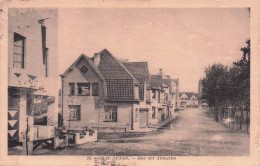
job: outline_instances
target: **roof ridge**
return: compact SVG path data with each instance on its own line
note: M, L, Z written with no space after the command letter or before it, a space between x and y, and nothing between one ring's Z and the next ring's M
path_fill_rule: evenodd
M76 66L76 65L82 57L83 58L89 63L89 64L92 68L103 81L104 79L104 78L100 71L99 70L94 64L90 58L83 53L74 61L74 63L63 73L65 74L59 75L63 77L68 74L71 69Z
M139 83L139 81L135 78L133 74L131 74L131 72L123 65L121 61L120 61L115 57L105 48L106 49L104 49L98 53L100 53L100 54L104 52L105 51L107 51L111 57L112 56L114 58L121 68L123 68L123 70L125 70L130 76L131 77L136 81Z

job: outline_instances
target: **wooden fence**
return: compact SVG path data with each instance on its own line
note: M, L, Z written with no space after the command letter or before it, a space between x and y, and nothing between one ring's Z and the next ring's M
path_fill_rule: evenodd
M245 106L214 106L210 108L210 115L215 118L216 121L223 124L223 125L234 130L239 130L243 131L247 133L250 133L250 108Z

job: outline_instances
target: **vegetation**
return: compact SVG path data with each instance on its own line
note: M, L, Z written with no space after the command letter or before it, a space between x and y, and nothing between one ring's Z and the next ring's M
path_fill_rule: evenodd
M209 106L213 106L226 104L231 105L238 104L236 103L241 102L244 104L249 105L250 99L250 40L247 41L247 46L242 48L243 54L242 58L236 62L234 62L230 68L221 64L215 64L206 68L205 72L206 76L202 81L203 89L202 99L208 100Z
M246 47L241 48L243 55L241 59L232 63L231 67L225 66L221 64L215 64L206 68L205 71L206 76L202 81L203 88L201 98L208 101L210 108L210 114L214 116L216 121L222 122L229 127L236 129L240 129L249 132L250 120L250 41L248 39Z

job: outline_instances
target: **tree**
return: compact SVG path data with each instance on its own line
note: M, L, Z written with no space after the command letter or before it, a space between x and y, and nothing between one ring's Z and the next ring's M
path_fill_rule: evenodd
M202 98L207 100L209 104L209 106L213 106L217 103L222 101L223 99L222 97L223 93L228 86L226 84L226 78L228 75L228 67L221 64L213 64L213 65L206 68L205 71L206 76L202 81L203 88L202 93Z

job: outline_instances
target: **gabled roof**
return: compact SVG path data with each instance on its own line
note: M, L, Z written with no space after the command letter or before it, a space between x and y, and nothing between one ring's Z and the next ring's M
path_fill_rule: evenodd
M198 93L190 92L180 92L179 94L180 98L184 93L188 96L188 100L189 98L190 100L193 95L198 98L198 96L199 98Z
M137 79L131 74L125 66L106 49L103 49L100 53L99 51L100 57L100 62L98 66L98 68L106 80L107 79L133 79L138 83Z
M86 60L88 63L90 65L100 78L100 79L104 80L104 78L100 71L99 70L94 64L92 60L90 58L83 54L81 54L73 64L61 75L59 76L64 77L66 77L71 70L73 70L73 69L76 65L82 58Z
M116 58L107 50L105 49L100 52L99 53L100 57L100 61L98 65L98 68L104 77L106 81L107 89L107 101L136 101L135 97L134 90L136 84L139 84L139 82L127 68Z
M151 88L154 89L161 89L162 85L162 76L160 75L152 75L150 76L151 82Z
M123 65L126 66L126 67L133 75L139 82L140 83L139 90L139 95L141 100L145 99L144 98L144 85L146 80L146 76L148 76L149 75L148 64L147 62L123 62Z

